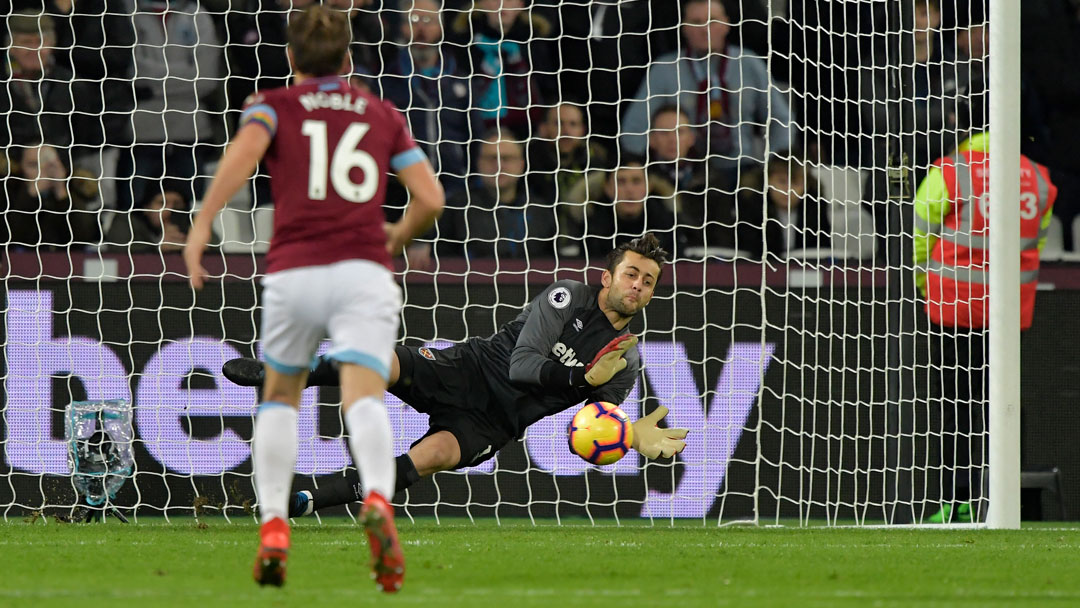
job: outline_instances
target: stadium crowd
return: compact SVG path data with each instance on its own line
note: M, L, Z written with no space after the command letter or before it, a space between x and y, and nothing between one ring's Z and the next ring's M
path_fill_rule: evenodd
M871 232L871 247L847 254L867 258L889 235L910 234L911 212L897 213L934 161L966 138L956 127L958 104L985 80L988 41L985 0L899 0L883 3L843 3L813 0L764 0L576 0L323 0L350 14L354 36L351 79L400 107L448 193L448 208L424 247L433 254L477 258L595 257L622 241L652 230L678 258L785 256L794 250L828 248L839 233ZM290 13L314 0L7 0L0 7L8 59L0 99L0 145L6 150L0 242L12 249L92 248L175 251L248 94L289 82L284 30ZM1057 68L1080 51L1080 5L1074 0L1023 3L1023 153L1049 167L1061 193L1054 212L1069 227L1080 209L1080 158L1069 152L1071 128L1080 118L1080 80ZM273 205L268 180L262 175L252 182L252 206ZM858 169L855 193L838 185L845 169ZM396 187L388 197L390 215L404 206L404 191Z

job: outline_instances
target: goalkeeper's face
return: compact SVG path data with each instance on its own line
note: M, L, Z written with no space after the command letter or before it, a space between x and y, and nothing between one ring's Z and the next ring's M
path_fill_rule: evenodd
M651 300L660 271L659 266L656 262L632 251L627 251L613 274L605 271L603 279L603 283L607 290L606 302L608 307L625 317L632 317L642 310Z

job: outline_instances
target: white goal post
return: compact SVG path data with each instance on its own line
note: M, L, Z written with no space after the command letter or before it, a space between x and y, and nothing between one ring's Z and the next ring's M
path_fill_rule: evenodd
M990 528L1017 529L1020 525L1020 354L1018 349L1020 329L1020 232L1012 227L1020 225L1020 206L996 205L991 207L990 246L996 261L990 268L990 311L991 329L989 337L989 401L990 405L989 484L993 490L986 522ZM991 162L990 195L993 200L1020 200L1020 56L1020 0L990 0L990 76Z

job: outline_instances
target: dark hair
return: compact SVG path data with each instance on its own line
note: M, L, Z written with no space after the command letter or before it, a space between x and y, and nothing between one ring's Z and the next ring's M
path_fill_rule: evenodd
M768 159L764 170L759 177L757 172L750 173L742 183L746 188L742 191L751 196L760 196L761 192L767 191L770 178L775 175L782 174L790 177L797 174L802 176L804 187L804 197L820 198L820 184L810 170L811 162L803 160L804 154L799 148L794 148L790 151L773 153ZM757 183L760 178L762 184Z
M156 197L164 195L171 192L178 194L182 199L185 210L190 209L192 201L192 193L190 184L178 179L167 178L156 183L152 183L146 188L144 196L141 202L141 207L148 208L150 204Z
M690 116L688 112L680 107L682 106L675 103L667 103L662 105L652 112L650 119L650 129L655 122L658 116L668 113L676 113L686 117L689 121Z
M642 167L648 167L644 156L637 154L624 151L620 153L614 170L628 168L632 165L638 165Z
M287 31L288 45L292 50L296 71L315 77L335 75L340 72L351 41L351 29L348 17L345 12L328 8L322 5L312 5L291 19Z
M790 150L792 151L775 152L769 156L766 162L766 169L765 174L766 180L770 177L774 175L783 173L789 176L796 173L800 173L804 175L809 175L804 162L801 158L803 154L797 150Z
M607 174L607 179L612 180L617 179L618 173L625 169L639 169L648 171L648 165L645 158L636 154L624 152L620 152L618 162L613 166L603 171Z
M651 233L646 233L640 237L624 243L618 246L607 255L606 262L606 269L613 274L616 268L623 260L627 251L631 251L656 262L661 270L657 275L662 274L664 264L668 261L668 252L662 248L660 241Z
M565 106L571 107L578 110L582 117L582 121L586 123L588 118L585 105L575 101L564 100L560 102L548 107L544 114L544 120L547 121L553 120L557 122L558 120L558 113L561 108Z
M681 15L685 16L687 9L691 6L702 3L716 3L720 5L723 10L727 13L729 12L723 0L682 0Z

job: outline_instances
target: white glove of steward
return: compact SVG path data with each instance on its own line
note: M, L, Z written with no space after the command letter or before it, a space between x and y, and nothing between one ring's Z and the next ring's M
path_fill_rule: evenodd
M656 423L668 413L668 408L660 406L650 414L641 418L633 423L634 430L632 447L648 459L655 459L661 456L670 457L684 449L686 444L683 440L688 433L688 429L668 428L659 428Z

